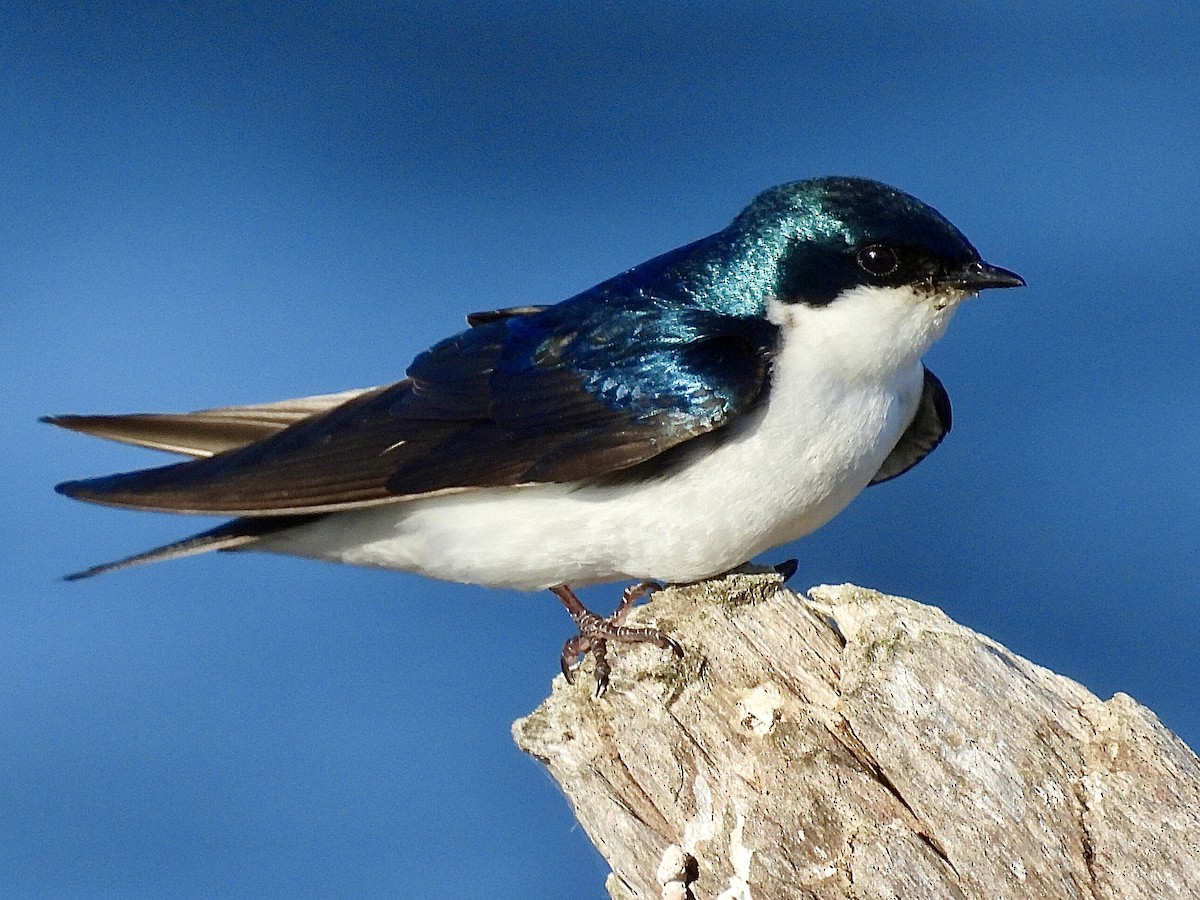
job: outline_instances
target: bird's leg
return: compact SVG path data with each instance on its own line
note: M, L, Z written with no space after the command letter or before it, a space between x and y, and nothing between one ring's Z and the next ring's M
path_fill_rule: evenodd
M663 649L669 649L678 656L683 657L683 651L679 644L657 628L632 626L623 624L636 601L662 586L654 581L643 581L629 587L624 591L616 611L608 617L602 617L587 609L567 585L562 584L549 588L559 599L578 627L579 633L564 644L561 662L562 671L568 682L573 682L572 665L578 657L591 652L595 659L596 695L600 696L607 686L611 669L607 656L607 641L652 643Z

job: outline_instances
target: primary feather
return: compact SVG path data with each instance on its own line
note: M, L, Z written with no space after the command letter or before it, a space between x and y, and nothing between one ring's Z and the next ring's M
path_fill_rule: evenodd
M223 407L184 413L142 413L115 415L64 415L43 417L41 421L66 429L123 443L199 458L207 457L258 441L291 425L333 408L369 390L357 389L340 392L253 405Z

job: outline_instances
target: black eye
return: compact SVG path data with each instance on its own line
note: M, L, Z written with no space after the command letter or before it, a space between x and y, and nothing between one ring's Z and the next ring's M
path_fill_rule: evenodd
M892 274L899 266L899 259L895 249L882 245L871 245L859 251L856 258L858 265L869 274L880 277Z

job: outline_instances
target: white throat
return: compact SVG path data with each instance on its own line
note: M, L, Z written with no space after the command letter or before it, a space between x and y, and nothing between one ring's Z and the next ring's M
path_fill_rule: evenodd
M768 305L768 318L784 330L784 341L799 341L821 357L822 368L830 377L852 381L863 379L880 379L913 368L924 354L944 333L959 303L969 295L959 291L932 292L910 287L889 288L860 286L843 293L830 303L822 306L773 302Z

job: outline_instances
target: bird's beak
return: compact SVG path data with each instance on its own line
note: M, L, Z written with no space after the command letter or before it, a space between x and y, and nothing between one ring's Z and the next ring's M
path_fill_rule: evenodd
M967 263L959 269L947 272L937 280L939 287L951 287L974 291L990 288L1004 288L1025 286L1026 282L1020 275L1008 270L979 260Z

